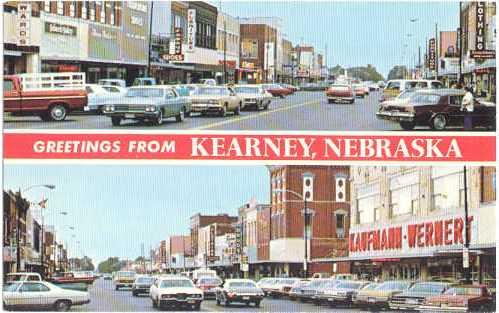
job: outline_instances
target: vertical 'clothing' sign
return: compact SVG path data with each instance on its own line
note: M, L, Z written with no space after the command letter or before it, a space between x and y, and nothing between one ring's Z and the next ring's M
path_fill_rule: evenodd
M435 38L433 38L429 40L428 62L428 66L430 70L435 70L436 68L436 58L435 60L436 54L436 43Z
M18 37L18 46L26 46L30 44L29 40L30 28L31 6L31 4L27 2L18 2L17 24L18 32L17 31Z
M190 9L188 10L187 23L187 39L188 51L191 52L194 50L196 37L196 10L194 9Z
M209 248L209 256L211 257L215 256L215 235L216 237L215 225L210 225L210 229Z
M480 51L486 50L485 49L485 2L477 2L476 11L476 39L475 50Z

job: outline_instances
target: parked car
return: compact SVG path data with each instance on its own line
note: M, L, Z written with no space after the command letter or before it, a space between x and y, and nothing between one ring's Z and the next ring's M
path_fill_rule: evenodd
M185 113L190 111L190 101L185 97L179 97L175 89L169 86L143 86L139 87L130 87L124 97L120 98L118 103L105 105L104 114L110 117L112 122L113 126L119 126L122 120L129 119L143 121L149 121L156 125L161 125L166 118L174 117L177 122L182 122L185 117Z
M312 302L316 304L317 305L321 305L322 301L322 297L325 293L330 291L334 289L341 281L339 280L329 278L323 280L322 284L315 288L315 293L311 298Z
M102 275L103 279L106 280L111 280L113 279L111 274L107 273L106 273Z
M157 85L155 78L149 77L136 77L132 85L135 86L150 86Z
M246 109L251 107L257 110L263 109L267 110L270 104L272 97L272 95L263 89L262 85L236 85L233 89L242 100L243 106L242 104L242 109Z
M116 86L124 88L126 88L126 81L123 79L99 79L98 82L99 85L108 86Z
M249 306L252 302L255 307L259 307L262 300L264 296L262 289L257 286L252 280L246 279L227 279L221 288L217 288L216 293L216 302L218 306L222 304L226 306L230 305L232 303L243 303Z
M284 97L292 94L292 91L277 84L262 84L263 89L264 89L274 97L277 97L284 98Z
M321 278L319 279L313 279L310 283L305 286L301 288L301 293L296 297L302 302L312 302L316 300L317 299L316 297L319 291L320 290L332 281L331 279L327 278Z
M236 115L239 115L242 107L242 99L230 87L220 86L213 87L209 86L204 87L200 87L191 97L192 103L192 112L197 112L202 114L215 113L222 117L226 116L227 112L232 112Z
M302 292L302 289L308 286L311 282L310 280L301 280L293 285L290 290L288 294L288 298L293 301L298 300Z
M200 277L196 282L195 284L197 288L201 289L203 291L204 299L213 298L211 299L216 298L216 288L220 286L222 284L222 280L220 278L216 277Z
M482 285L458 285L450 288L442 294L428 297L424 300L423 304L418 307L418 310L422 312L494 312L496 308L495 301L495 297L492 296L486 286Z
M270 293L273 296L277 297L281 297L288 296L289 293L291 289L297 282L301 281L301 279L299 278L282 278L280 279L279 279L276 285L277 285L277 289L272 289Z
M102 88L103 88L107 91L113 94L118 94L123 96L127 91L128 89L125 87L118 86L114 85L103 85Z
M404 130L411 130L418 126L428 126L435 130L443 130L449 126L462 126L464 122L464 116L465 112L461 110L461 103L464 95L464 91L455 89L437 89L432 90L421 90L407 93L401 98L396 99L392 101L386 101L381 104L376 115L379 119L387 120L399 123ZM474 127L481 126L491 128L495 128L495 124L496 108L495 104L482 103L476 100L474 101L474 111L471 113Z
M289 84L281 83L280 85L283 87L288 89L292 91L293 93L300 90L300 88L296 86Z
M203 291L195 287L191 280L182 276L160 276L155 279L153 284L151 285L149 295L152 301L153 308L190 308L199 312L203 298Z
M325 289L319 296L319 304L327 304L333 306L337 304L348 305L353 305L353 299L357 293L361 289L369 283L363 281L341 280L336 283L333 288L329 289Z
M201 79L199 80L200 84L202 84L212 86L216 86L217 84L217 83L216 79Z
M71 284L82 283L90 285L95 281L96 277L93 275L83 275L81 272L79 276L78 273L72 272L57 272L59 273L54 273L49 279L49 281L55 284L66 284L70 283Z
M88 292L63 289L51 283L43 281L23 281L10 283L4 286L3 291L3 300L4 308L8 310L23 310L28 311L41 309L42 308L57 311L68 311L73 306L87 304L91 301Z
M154 281L154 278L150 276L144 275L140 275L139 277L138 275L132 285L132 294L133 296L137 296L141 294L149 294L150 287Z
M132 271L118 271L115 273L114 280L115 290L119 290L120 288L127 287L132 287L136 277L136 272Z
M8 273L6 276L5 282L8 283L14 282L33 281L42 281L41 275L39 273L31 272L17 272L15 273Z
M87 104L84 109L84 111L89 111L102 112L106 104L112 104L116 102L123 94L120 92L112 92L108 91L112 88L115 89L120 88L118 87L110 86L108 87L97 84L84 84L85 90L86 90L88 99Z
M35 115L40 117L44 121L63 121L69 113L76 111L83 111L87 103L87 94L84 87L85 77L85 73L36 73L32 74L8 75L4 76L3 89L4 112L9 112L16 115ZM61 85L71 83L71 87L64 87Z
M353 89L352 86L345 84L334 84L326 90L326 96L328 100L328 103L345 102L347 102L351 104L355 102L355 94Z
M402 91L416 89L438 89L443 88L443 84L437 80L412 80L398 79L396 80L391 80L387 82L386 87L384 87L383 91L380 96L380 102L390 100L398 96Z
M414 284L411 288L399 294L393 296L389 303L390 309L408 311L412 310L416 310L419 306L423 304L424 300L428 297L437 295L441 295L444 291L448 289L449 285L448 283L436 282L420 282Z
M278 279L274 278L266 277L268 278L263 278L258 281L257 286L263 290L265 296L267 296L275 284L276 286L277 280Z
M393 296L402 292L408 289L412 286L412 282L408 281L385 281L378 286L374 289L366 290L368 289L363 289L358 292L355 298L354 303L356 305L373 309L389 308L389 302Z

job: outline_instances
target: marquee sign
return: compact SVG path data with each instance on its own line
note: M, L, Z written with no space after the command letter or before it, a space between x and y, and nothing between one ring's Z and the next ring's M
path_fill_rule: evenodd
M26 46L30 44L29 40L30 36L30 27L31 7L31 3L27 2L18 2L17 22L18 46Z
M476 34L475 41L476 39L475 48L477 51L481 51L485 50L485 16L485 2L477 2L476 5Z
M196 10L194 9L190 9L188 10L187 23L187 40L188 50L189 52L193 52L194 50L196 38Z
M429 40L428 63L429 70L436 70L436 42L434 38L433 38Z

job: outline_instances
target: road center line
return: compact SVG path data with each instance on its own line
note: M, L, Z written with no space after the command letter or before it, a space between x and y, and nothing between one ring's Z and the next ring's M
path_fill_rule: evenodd
M286 106L279 108L271 110L261 112L257 114L253 114L245 116L242 116L223 121L213 123L197 127L191 129L197 130L201 130L229 124L241 121L266 115L277 112L289 110L299 107L304 106L309 104L320 103L321 99L313 100L297 104Z

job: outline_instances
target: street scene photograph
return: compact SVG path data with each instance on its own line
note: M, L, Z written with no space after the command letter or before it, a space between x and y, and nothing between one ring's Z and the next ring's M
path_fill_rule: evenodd
M484 166L460 166L272 165L135 165L44 163L22 163L4 165L3 206L3 308L7 310L26 310L122 312L171 310L180 311L295 312L408 312L495 312L496 305L496 168Z
M496 1L409 1L393 2L371 1L362 2L306 1L3 1L3 108L5 129L31 129L208 130L343 131L496 131Z

